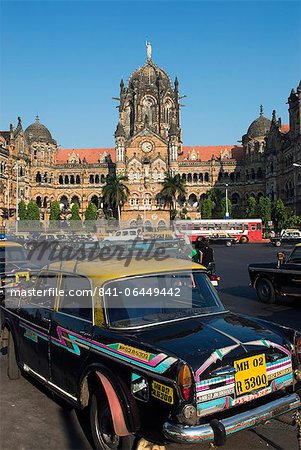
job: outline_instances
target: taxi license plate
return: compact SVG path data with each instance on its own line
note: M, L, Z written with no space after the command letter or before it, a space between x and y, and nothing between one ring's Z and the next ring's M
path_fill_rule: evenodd
M267 386L268 380L266 370L266 363L265 354L262 354L251 357L245 358L240 360L234 361L234 367L237 371L235 375L235 384L236 394L239 395L254 391Z

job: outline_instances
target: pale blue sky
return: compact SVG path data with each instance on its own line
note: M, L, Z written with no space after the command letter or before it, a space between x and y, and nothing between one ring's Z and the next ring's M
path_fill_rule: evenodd
M16 124L18 114L22 117L24 127L33 122L36 112L62 147L109 147L114 145L114 133L118 118L118 111L112 97L118 96L120 77L126 80L132 72L146 60L145 39L151 40L154 61L168 72L171 78L178 76L180 93L188 96L183 100L182 119L183 139L185 145L205 145L236 144L248 126L259 115L259 105L263 103L265 115L270 118L272 109L276 109L283 123L287 122L287 98L292 87L298 86L300 76L300 3L285 1L248 2L162 1L158 2L50 1L17 2L1 1L1 129L8 129L10 121Z

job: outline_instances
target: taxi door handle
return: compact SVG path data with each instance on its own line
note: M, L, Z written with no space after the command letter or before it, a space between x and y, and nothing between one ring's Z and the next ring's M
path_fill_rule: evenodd
M46 323L50 323L51 321L52 320L48 317L44 316L42 317L42 321Z

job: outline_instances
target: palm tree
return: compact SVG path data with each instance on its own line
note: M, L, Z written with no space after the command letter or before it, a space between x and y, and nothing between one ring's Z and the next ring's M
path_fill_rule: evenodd
M172 210L176 210L176 195L185 196L186 192L185 186L185 182L178 173L174 175L169 171L165 173L165 177L162 190L161 191L161 196L165 199L166 203L170 205L170 219L172 219Z
M128 180L127 176L123 174L119 174L113 173L115 174L110 174L107 178L106 185L102 189L102 195L105 201L112 209L117 208L118 216L118 220L121 221L121 208L127 200L128 196L129 196L130 192L128 188L124 183Z

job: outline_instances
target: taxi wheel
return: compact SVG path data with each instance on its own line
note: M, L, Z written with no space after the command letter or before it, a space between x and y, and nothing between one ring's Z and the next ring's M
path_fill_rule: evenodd
M109 405L107 401L101 393L100 391L96 391L91 397L90 408L90 426L95 450L131 450L133 447L135 437L133 435L120 437L116 435L114 430L112 417Z
M227 241L226 244L227 247L231 247L232 246L232 242L231 241Z
M20 378L20 370L17 363L15 347L14 341L11 333L9 333L8 340L8 365L7 374L10 380L16 380Z
M258 296L261 302L269 304L271 304L275 303L276 299L275 291L272 282L266 278L261 278L257 283L256 288Z

